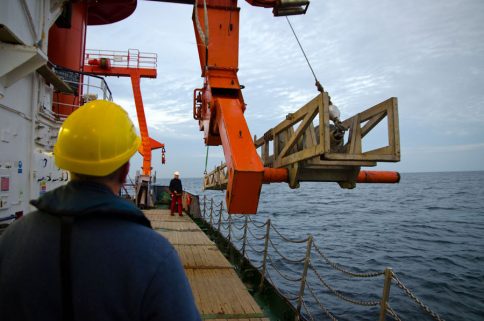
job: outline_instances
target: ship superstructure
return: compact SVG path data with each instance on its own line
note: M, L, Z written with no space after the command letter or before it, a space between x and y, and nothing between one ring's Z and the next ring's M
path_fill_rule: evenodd
M0 10L0 173L1 180L0 201L0 224L6 224L30 211L29 200L34 199L46 192L66 183L69 179L69 173L56 167L54 163L52 154L58 131L64 119L85 102L96 99L112 100L112 94L104 78L94 72L86 73L83 66L88 62L85 56L85 45L87 25L98 25L111 23L124 19L135 10L138 1L109 1L13 0L2 0Z

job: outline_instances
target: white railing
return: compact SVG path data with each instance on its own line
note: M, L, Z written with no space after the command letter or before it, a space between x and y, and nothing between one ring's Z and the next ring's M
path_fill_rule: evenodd
M133 68L137 68L156 69L157 65L157 53L150 53L140 52L136 49L130 49L126 51L102 50L86 49L85 53L85 57L84 64L89 66L93 60L108 59L111 66L114 67Z

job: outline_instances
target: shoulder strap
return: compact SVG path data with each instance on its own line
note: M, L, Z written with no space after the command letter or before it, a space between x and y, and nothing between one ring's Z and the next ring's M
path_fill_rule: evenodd
M61 216L60 251L60 273L61 289L62 311L62 321L74 321L73 295L72 291L71 260L71 249L72 227L74 220L73 216Z
M85 219L106 218L119 219L128 221L143 225L147 227L151 228L150 222L146 217L129 215L127 213L106 211L101 211L97 212L87 213L76 218L70 215L52 215L59 217L61 222L60 241L60 275L61 289L62 311L62 321L74 321L75 316L74 311L73 297L72 280L71 254L72 228L75 220L79 219L83 220Z

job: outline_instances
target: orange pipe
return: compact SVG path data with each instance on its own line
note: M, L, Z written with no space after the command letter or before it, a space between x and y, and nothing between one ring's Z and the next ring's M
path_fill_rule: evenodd
M264 170L263 183L267 184L271 183L288 182L288 170L285 168L271 168L265 167Z
M400 179L400 175L398 172L384 171L360 171L357 178L357 183L399 183Z

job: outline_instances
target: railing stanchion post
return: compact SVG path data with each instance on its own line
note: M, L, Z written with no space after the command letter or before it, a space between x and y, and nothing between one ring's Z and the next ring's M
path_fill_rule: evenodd
M219 218L218 223L218 231L220 234L221 230L222 221L223 211L223 201L221 201L220 204Z
M210 227L213 227L213 198L211 199L210 214L210 221L209 223Z
M384 272L384 284L382 297L381 301L381 305L379 321L384 321L385 319L387 308L389 297L391 285L392 278L393 276L393 272L391 268L386 268Z
M313 239L312 235L309 235L307 242L306 254L305 257L303 270L301 278L301 281L300 288L297 300L297 308L296 306L297 314L297 320L300 320L301 313L301 309L303 301L304 292L306 283L307 275L308 270L311 258L311 252Z
M263 286L267 269L267 260L268 250L269 238L271 221L269 218L266 223L266 231L264 248L263 259L261 278L259 286L259 291L262 291Z

